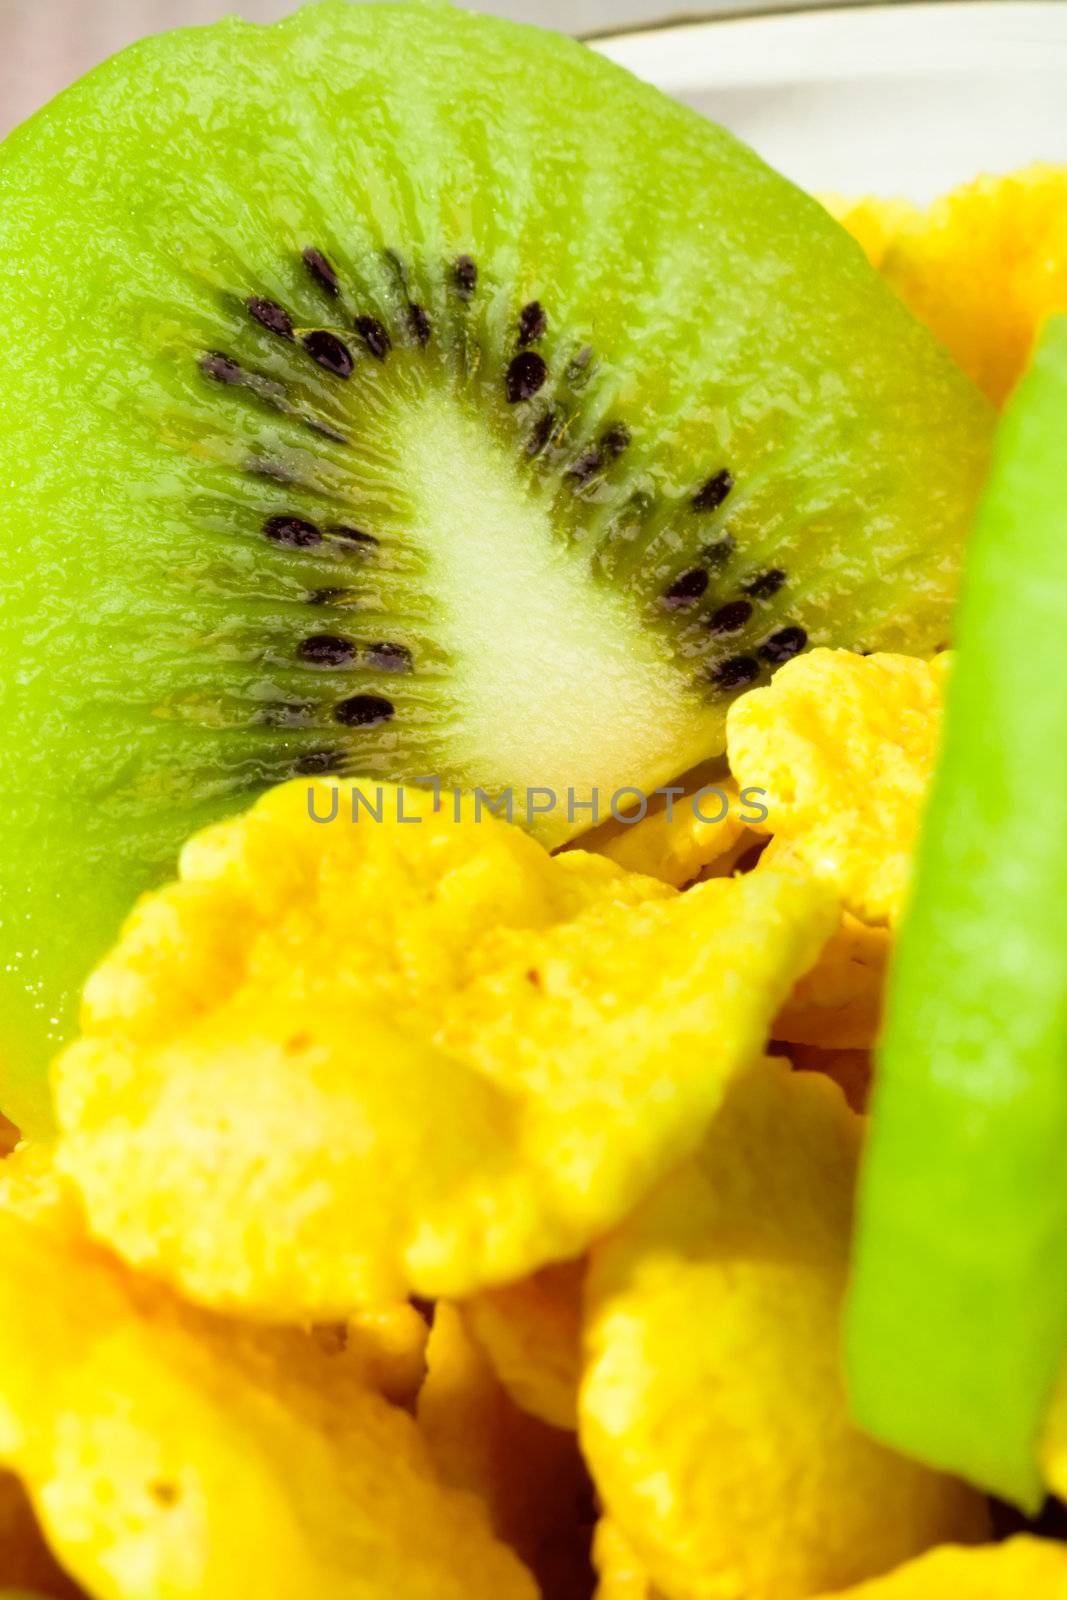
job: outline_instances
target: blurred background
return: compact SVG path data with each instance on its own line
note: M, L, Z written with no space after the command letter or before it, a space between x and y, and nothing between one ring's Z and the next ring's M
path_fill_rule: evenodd
M253 21L271 21L295 8L296 0L0 0L0 134L4 133L75 77L134 39L180 24L207 22L234 11ZM590 0L464 0L469 8L581 34L660 21L667 18L752 8L741 0Z

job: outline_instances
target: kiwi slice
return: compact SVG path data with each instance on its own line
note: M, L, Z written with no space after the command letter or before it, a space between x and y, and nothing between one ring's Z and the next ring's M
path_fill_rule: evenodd
M1038 1456L1049 1403L1067 1353L1067 1069L1067 836L1067 702L1060 677L1067 624L1067 316L1049 319L1032 362L1006 410L969 552L959 615L959 654L948 684L944 739L920 841L910 907L902 927L878 1067L871 1139L861 1198L846 1350L857 1421L880 1440L967 1479L1036 1515L1044 1495ZM1021 683L1015 641L1026 639L1029 683Z
M6 322L0 404L6 602L0 666L6 685L0 788L8 835L0 875L1 1051L31 1062L69 1029L72 992L138 890L171 870L179 843L193 829L295 774L337 772L508 790L552 789L561 800L540 825L550 843L590 825L589 792L655 786L719 749L729 699L810 643L926 649L944 641L960 542L986 458L989 407L889 293L838 224L726 134L567 39L430 4L320 4L268 28L231 21L138 44L95 72L14 134L0 157L0 283Z

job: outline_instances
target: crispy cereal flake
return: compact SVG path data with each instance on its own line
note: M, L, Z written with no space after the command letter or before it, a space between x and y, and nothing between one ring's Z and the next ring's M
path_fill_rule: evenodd
M837 1596L837 1600L1067 1600L1067 1545L1020 1535L1000 1544L978 1547L944 1546L908 1563L883 1578L851 1588Z
M869 923L895 923L902 908L921 811L937 751L948 656L928 660L884 653L863 657L844 650L818 649L783 666L768 687L745 694L730 709L727 728L729 759L738 783L766 788L772 839L759 868L791 864L834 886L853 915Z
M617 1526L608 1518L602 1517L598 1523L594 1540L593 1555L599 1579L595 1600L661 1600L652 1588L645 1570Z
M898 198L886 199L875 197L851 199L838 195L821 195L820 200L826 208L858 242L873 265L880 269L893 242L902 229L922 214L912 202Z
M49 1211L39 1174L32 1174L24 1207L17 1182L7 1180L0 1208L0 1457L29 1486L52 1547L68 1570L94 1595L165 1600L231 1600L240 1595L287 1600L329 1595L334 1600L472 1600L536 1600L537 1588L518 1560L492 1537L486 1516L473 1498L441 1487L413 1419L368 1389L361 1366L343 1347L329 1352L313 1334L256 1327L194 1310L129 1271L87 1239L58 1191Z
M411 1295L460 1298L578 1254L695 1148L730 1079L759 1053L772 1017L830 933L837 905L823 886L773 871L702 884L685 894L579 851L553 858L517 829L491 819L456 821L426 793L405 791L405 804L422 824L398 826L387 790L385 821L315 825L308 820L306 782L271 790L248 814L198 837L183 852L181 881L143 900L86 991L83 1038L61 1055L55 1077L62 1170L79 1185L96 1236L205 1304L324 1321ZM319 785L324 814L331 787Z
M486 1290L464 1303L463 1314L470 1330L485 1352L513 1401L528 1413L561 1428L574 1429L577 1425L576 1402L581 1366L581 1308L585 1263L581 1260L554 1264L514 1284Z
M986 176L953 191L922 213L898 218L892 239L884 247L880 264L884 276L916 316L947 346L959 363L995 403L1004 401L1025 368L1046 317L1067 310L1067 168L1038 164L1007 176Z
M759 797L741 796L731 778L721 779L702 790L675 797L670 802L636 822L603 826L581 840L582 846L608 857L629 870L650 876L680 888L703 877L728 875L740 855L765 833L760 816L762 806Z
M866 925L846 912L815 966L798 981L771 1028L773 1039L824 1049L867 1050L876 1043L881 1027L892 936L887 928Z
M587 1292L587 1367L580 1398L581 1438L608 1516L668 1600L798 1600L878 1575L941 1540L980 1538L987 1524L981 1496L879 1446L862 1435L849 1420L839 1349L855 1175L862 1123L829 1080L767 1061L735 1083L700 1152L592 1253Z
M418 1401L417 1418L443 1482L478 1495L485 1504L497 1536L512 1546L533 1571L547 1600L568 1600L588 1593L590 1543L594 1513L591 1487L574 1433L548 1426L514 1405L454 1304L439 1302L428 1347L428 1376Z
M357 1365L367 1386L397 1405L411 1406L415 1399L426 1375L426 1352L429 1330L425 1319L409 1301L355 1312L348 1322L320 1325L311 1330L326 1351L346 1350L350 1361Z
M787 1053L796 1070L818 1072L836 1082L850 1107L856 1112L863 1113L867 1110L873 1071L872 1052L855 1049L821 1049L807 1045L793 1045Z

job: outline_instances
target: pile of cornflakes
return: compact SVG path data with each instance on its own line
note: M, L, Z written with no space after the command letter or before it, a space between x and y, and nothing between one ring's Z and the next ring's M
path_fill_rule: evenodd
M54 1064L55 1147L23 1145L0 1119L0 1593L106 1600L309 1600L592 1600L991 1600L1067 1596L1067 1546L1024 1533L994 1542L989 1502L968 1486L872 1442L851 1421L839 1350L854 1200L887 967L938 739L948 655L931 660L814 649L730 710L724 820L712 823L684 797L635 823L613 822L554 857L515 827L416 790L351 822L310 826L307 781L272 790L251 811L188 842L177 881L142 901L85 989L81 1034ZM1049 247L1040 198L1065 180L1039 171L952 197L927 215L867 202L845 216L909 300L952 301L952 324L929 314L995 393L1007 387L1052 292L1021 249L998 255L1008 215L1024 216L1035 256ZM1043 1448L1049 1488L1067 1496L1067 1376ZM971 299L954 296L947 263L966 248ZM332 780L310 785L328 814Z

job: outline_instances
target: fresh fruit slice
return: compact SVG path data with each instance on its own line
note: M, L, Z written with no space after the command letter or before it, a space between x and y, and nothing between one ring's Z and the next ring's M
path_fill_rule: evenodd
M959 619L959 657L949 681L944 745L919 850L913 900L901 937L877 1088L850 1321L849 1354L856 1414L877 1436L1032 1509L1041 1497L1034 1450L1067 1339L1067 986L1067 840L1062 817L1067 785L1067 704L1061 679L1067 619L1067 319L1056 319L1005 418L971 549Z
M551 786L560 801L541 833L555 839L591 824L566 793L656 785L720 748L727 700L811 642L922 649L943 640L961 536L986 459L989 409L821 210L724 133L570 41L437 6L322 4L267 29L230 21L133 46L13 135L0 161L0 282L7 330L0 397L6 602L0 669L10 689L0 742L0 797L8 829L0 886L3 1040L20 1063L68 1030L71 989L109 941L136 890L171 870L179 839L288 775L333 769L515 789L521 815L527 786ZM0 1103L22 1116L27 1097L0 1088Z

